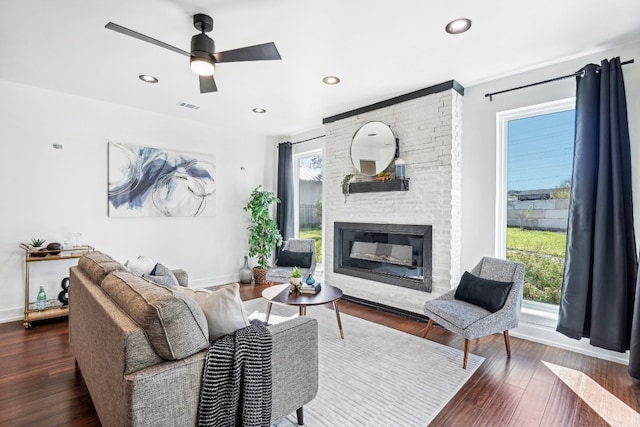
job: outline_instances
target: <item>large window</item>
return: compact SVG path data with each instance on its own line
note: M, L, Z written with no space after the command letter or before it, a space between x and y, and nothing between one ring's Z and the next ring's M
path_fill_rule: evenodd
M321 149L316 151L307 152L296 155L294 163L298 179L296 197L297 205L296 214L297 234L300 238L307 239L314 239L316 243L317 262L322 263L322 208L323 158Z
M499 238L498 246L505 258L522 262L526 265L524 299L538 303L559 305L566 245L566 233L573 160L575 113L573 99L504 112L498 115L499 136L499 186L501 191L498 204Z

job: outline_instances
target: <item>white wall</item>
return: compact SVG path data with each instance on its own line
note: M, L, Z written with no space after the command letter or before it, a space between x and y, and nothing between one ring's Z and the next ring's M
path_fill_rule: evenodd
M599 64L602 59L620 56L622 61L636 59L635 64L630 64L623 67L626 90L631 141L634 195L634 211L636 222L636 230L640 230L640 59L640 42L509 77L492 81L481 85L465 88L464 104L462 159L462 246L461 265L463 269L472 268L483 255L496 255L495 240L496 166L496 113L502 111L568 98L575 96L575 79L571 78L543 85L494 96L492 102L483 95L493 92L573 73L591 62Z
M640 60L640 43L635 43L509 77L495 80L481 85L465 88L464 105L462 159L462 240L461 269L469 269L484 255L499 255L495 244L496 228L496 112L575 97L575 78L568 79L494 96L491 102L485 94L573 73L590 62L599 64L602 59L620 56L622 61L635 59L635 63L623 67L626 91L631 142L635 226L636 230L640 230ZM626 359L626 354L607 351L589 345L587 340L571 340L554 331L557 315L540 316L528 310L524 310L519 329L512 331L513 335L620 362Z
M0 80L0 138L2 149L0 164L0 321L21 319L24 299L24 256L17 244L39 237L61 242L68 233L78 231L85 242L123 262L142 253L173 268L187 269L192 286L206 286L236 281L247 251L246 232L249 216L241 210L252 189L261 184L272 190L273 185L271 165L276 162L272 146L260 135L168 117L120 106ZM182 151L215 155L217 166L217 215L209 218L108 218L107 213L107 141L123 142ZM39 285L44 285L49 297L57 296L61 279L68 276L69 261L34 263L32 269L31 293L34 300ZM52 149L52 143L63 144L63 150Z

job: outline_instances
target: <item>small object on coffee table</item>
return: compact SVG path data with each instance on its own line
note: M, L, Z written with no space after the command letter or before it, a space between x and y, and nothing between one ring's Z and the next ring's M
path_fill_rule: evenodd
M303 294L310 294L314 295L321 291L321 284L318 282L316 282L312 284L306 284L304 283L300 285L298 291Z

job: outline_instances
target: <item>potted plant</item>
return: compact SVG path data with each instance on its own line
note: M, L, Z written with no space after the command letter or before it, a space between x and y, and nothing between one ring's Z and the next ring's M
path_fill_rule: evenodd
M33 238L31 241L31 247L40 249L45 242L45 239L43 239Z
M290 283L296 286L298 286L302 281L302 275L300 270L298 266L294 267L293 267L291 272L289 275L290 279Z
M300 293L300 288L302 281L302 275L298 266L294 266L289 274L289 282L290 284L289 289L289 293Z
M251 213L251 224L248 228L249 232L249 255L257 259L258 265L253 268L255 283L260 284L266 283L265 277L268 269L272 253L276 246L280 246L283 240L276 223L271 216L271 209L274 203L278 203L279 199L271 192L260 190L261 186L259 184L252 192L248 201L243 210Z
M44 239L33 238L30 245L31 247L31 256L36 257L45 257L47 254L46 249L42 247L46 240Z

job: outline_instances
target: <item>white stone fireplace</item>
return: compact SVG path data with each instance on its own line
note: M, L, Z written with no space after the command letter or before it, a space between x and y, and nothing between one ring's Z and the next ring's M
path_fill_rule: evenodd
M326 146L324 156L324 245L325 281L343 289L345 295L386 306L420 314L425 301L450 289L460 276L461 210L461 129L463 90L457 82L452 81L334 117L325 119ZM432 292L400 286L334 272L334 222L419 225L431 226L432 240L432 273L431 282ZM352 193L345 200L341 184L345 175L357 173L351 162L350 155L351 139L360 126L371 121L380 121L389 125L399 142L399 156L406 161L407 176L410 180L409 191ZM357 176L353 179L371 179Z

